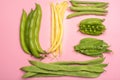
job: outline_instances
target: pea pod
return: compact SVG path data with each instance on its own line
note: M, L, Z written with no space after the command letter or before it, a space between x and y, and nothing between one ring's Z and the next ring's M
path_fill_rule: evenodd
M25 30L26 26L27 14L23 9L20 25L20 40L22 49L27 53L30 53L27 46L25 42L25 32L26 28Z
M97 39L93 38L85 38L83 39L82 39L78 45L74 46L74 50L85 55L91 56L95 56L93 57L98 56L102 56L103 54L103 52L104 54L107 50L112 51L107 48L109 47L107 43L102 40Z
M94 18L89 18L82 20L80 23L79 27L80 29L79 28L80 32L81 32L85 34L94 35L99 35L103 33L106 29L104 25L101 23L105 20L104 19Z

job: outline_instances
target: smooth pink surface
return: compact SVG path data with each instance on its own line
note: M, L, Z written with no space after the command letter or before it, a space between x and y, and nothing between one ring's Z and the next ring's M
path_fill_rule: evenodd
M103 55L106 57L105 62L109 64L105 71L100 77L93 79L84 78L74 77L50 77L34 78L22 79L21 77L24 73L18 69L24 66L29 65L28 60L35 60L35 58L31 57L31 56L24 53L20 46L19 35L19 26L22 9L25 9L28 13L30 10L30 9L35 7L35 3L39 3L42 7L43 14L41 27L41 31L40 40L42 47L47 51L50 46L50 20L51 16L50 9L50 2L61 2L64 0L1 0L0 5L0 55L0 80L120 80L120 37L119 39L120 33L120 9L119 11L120 5L120 1L118 0L99 0L102 1L110 2L108 10L109 11L108 15L104 17L98 16L83 16L70 19L64 19L64 29L63 48L63 52L62 56L57 58L58 59L53 59L50 57L47 58L42 61L44 62L63 61L73 60L80 61L91 59L93 58L85 56L84 55L75 53L73 47L75 45L79 42L79 40L85 37L94 37L92 36L84 35L79 32L77 32L78 28L78 24L80 21L81 20L85 18L94 17L104 18L106 19L104 23L106 25L107 29L105 33L103 35L99 36L93 36L96 38L102 39L109 43L111 47L109 48L113 50L113 53ZM68 9L65 14L65 17L69 14L71 13Z

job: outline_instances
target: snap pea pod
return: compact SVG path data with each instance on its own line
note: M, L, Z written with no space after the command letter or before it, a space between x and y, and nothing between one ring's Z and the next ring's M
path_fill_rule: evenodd
M93 78L97 77L102 73L97 73L84 71L73 72L61 71L52 71L39 68L35 66L26 66L28 67L24 67L20 69L26 72L40 73L54 74L65 76L71 76L84 77Z
M24 37L25 33L26 24L27 16L27 12L26 14L25 10L23 10L21 18L20 27L20 41L22 49L27 53L30 53L25 42L25 35Z
M98 67L97 65L97 67L93 65L86 66L88 65L82 66L72 66L60 65L48 64L40 62L34 61L28 61L33 65L43 69L55 71L62 71L60 70L67 71L81 71L82 70L92 72L104 72L104 69L102 67ZM48 66L49 66L49 67L48 68Z
M45 52L41 47L39 41L39 34L41 21L42 15L42 10L40 5L38 4L36 4L36 8L38 15L37 13L36 17L37 15L36 22L35 28L36 26L35 31L35 44L37 49L39 53L45 53Z
M69 2L80 4L109 4L106 2L102 2L90 1L80 1L76 0L72 0Z
M95 59L86 61L69 61L57 62L49 63L52 64L65 65L87 65L98 64L103 62L105 58L99 58Z
M29 30L29 36L28 37L30 46L31 54L37 58L38 58L42 57L40 56L38 50L37 52L37 48L35 44L35 34L34 36L36 23L37 16L38 14L36 9L35 9L32 16L30 25ZM37 7L37 6L36 5L36 7Z
M25 34L24 33L25 38L25 42L28 49L31 54L30 49L30 48L29 45L30 47L29 42L29 37L28 39L29 33L29 29L31 21L32 16L34 11L32 9L28 15L26 23Z
M67 19L79 16L84 15L96 15L101 16L99 15L103 16L107 14L106 13L100 12L91 12L85 11L87 12L75 12L71 14L70 13L67 17Z
M93 11L97 12L101 12L106 13L108 11L106 10L101 8L91 7L76 7L72 6L69 8L73 11L82 12L88 11L91 12L95 12Z

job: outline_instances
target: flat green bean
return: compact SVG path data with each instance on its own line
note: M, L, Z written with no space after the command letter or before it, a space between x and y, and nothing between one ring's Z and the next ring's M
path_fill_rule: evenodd
M55 74L43 73L39 73L31 72L27 72L21 77L25 78L36 77L55 77L64 76L60 74Z
M41 21L42 15L42 10L40 5L38 4L36 4L36 9L38 14L35 16L37 16L36 20L36 24L35 28L36 26L35 31L35 44L37 49L39 53L45 53L43 49L41 47L39 41L39 34Z
M67 17L67 19L74 17L85 15L97 15L102 16L106 15L106 13L100 12L89 12L85 11L87 12L75 12L71 14L70 13Z
M72 6L69 8L73 11L82 12L88 11L86 12L90 11L88 12L95 12L93 11L97 12L101 12L106 13L108 11L106 10L101 8L91 7L76 7Z
M100 8L104 9L108 7L108 3L102 4L90 4L92 5L88 4L90 5L86 4L86 5L79 4L72 2L72 4L71 2L72 6L77 7L82 7L80 8L84 7L88 7L95 8L93 7Z
M79 4L109 4L106 2L102 2L90 1L82 1L74 0L69 1L71 2L74 3L72 2Z
M20 69L26 72L40 73L54 74L66 76L71 76L84 77L88 77L93 78L97 77L102 73L97 73L84 71L74 72L60 71L51 71L39 68L35 66L27 66Z
M28 15L26 23L25 34L24 33L25 38L25 42L28 49L31 54L30 50L29 39L28 35L29 37L29 29L31 21L32 16L34 11L32 9Z
M65 65L85 65L98 64L103 62L105 58L99 58L95 59L86 61L69 61L57 62L53 62L49 64L52 64Z
M38 58L42 57L40 56L38 51L37 50L35 43L35 37L34 32L35 34L35 30L36 26L35 28L36 24L37 14L38 16L37 11L35 8L35 11L34 11L32 16L30 25L29 30L29 38L28 36L29 40L29 41L31 53L33 55L37 58Z
M93 65L86 66L88 65L82 66L72 66L60 65L48 64L40 62L34 61L29 61L31 64L40 68L48 70L57 71L63 70L64 71L81 71L81 70L93 72L104 72L104 69L102 67L98 67L97 65L97 67ZM49 67L48 68L48 66L49 66Z
M26 14L25 10L23 10L21 18L20 27L20 41L22 49L27 53L30 53L27 46L25 42L25 35L24 37L25 33L26 24L27 16L27 12Z

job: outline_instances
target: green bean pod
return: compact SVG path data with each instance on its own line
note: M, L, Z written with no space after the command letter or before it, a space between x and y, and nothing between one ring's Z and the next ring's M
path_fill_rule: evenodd
M88 12L95 12L93 11L97 12L101 12L106 13L108 11L106 10L101 8L91 7L76 7L72 6L69 8L73 11L82 12L88 11L86 12L90 11Z
M24 51L29 54L30 53L27 46L25 42L25 34L26 28L25 30L26 26L27 14L23 9L20 25L20 40L21 46Z
M102 2L90 1L82 1L74 0L69 1L72 3L83 4L109 4L106 2Z
M64 76L60 74L55 74L43 73L39 73L31 72L27 72L21 77L25 78L36 77L55 77Z
M36 9L34 10L36 11L34 11L32 16L30 25L29 30L29 42L30 46L31 54L37 58L38 58L42 57L40 56L38 50L37 52L37 48L35 44L35 35L36 21L38 13Z
M63 71L59 70L61 71L52 71L40 68L39 68L35 66L27 66L20 69L26 72L40 73L51 74L55 74L65 76L70 76L83 77L93 78L97 77L102 73L97 73L84 71L79 71L73 72ZM49 67L48 66L48 68L49 68Z
M102 4L90 4L92 5L88 4L90 5L86 4L86 5L79 4L72 2L71 1L72 6L77 7L82 7L80 8L85 7L98 8L104 9L108 7L108 3Z
M66 71L81 71L82 70L92 72L104 72L104 69L102 67L98 67L97 65L97 67L93 65L86 66L88 65L82 66L72 66L60 65L48 64L40 62L34 61L28 61L33 65L43 69L55 71L61 71L59 70ZM48 68L48 66L49 66L49 67Z
M61 62L63 61L59 62L53 62L49 64L51 64L64 65L87 65L98 64L103 62L105 58L96 58L96 59L84 61L65 61Z
M68 15L67 18L68 19L79 16L86 15L92 15L105 16L106 14L107 13L99 12L91 12L85 11L87 12L75 12L71 14Z
M32 10L31 10L27 18L26 24L26 28L24 29L26 30L25 33L25 40L26 46L27 46L30 53L32 53L30 51L29 38L29 30L32 17L34 11Z
M35 35L35 42L37 49L39 53L45 53L45 52L41 47L39 41L39 34L41 21L42 15L42 10L39 4L36 4L36 9L38 14L37 17L36 22Z

